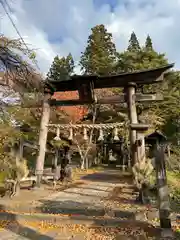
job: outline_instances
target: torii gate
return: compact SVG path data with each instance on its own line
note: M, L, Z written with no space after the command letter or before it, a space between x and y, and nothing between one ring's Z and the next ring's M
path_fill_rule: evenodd
M159 97L155 95L149 94L142 94L136 93L136 88L145 85L152 84L163 81L164 74L170 69L174 66L174 64L170 64L163 67L149 70L139 71L131 73L126 73L115 75L110 76L84 75L77 75L71 76L69 80L63 81L55 81L48 78L45 83L41 122L40 128L39 143L39 153L37 158L36 165L37 186L39 186L41 181L42 176L44 167L44 163L49 120L50 116L50 110L51 106L70 106L90 104L109 104L120 103L124 102L127 103L129 115L129 120L131 125L133 124L132 128L130 128L130 138L132 161L134 164L136 161L136 153L135 149L137 137L137 130L145 130L148 126L141 125L137 125L138 121L136 107L136 101L139 102L155 101L162 100L161 96ZM125 93L117 96L107 97L100 99L96 98L94 93L94 89L101 89L104 88L123 88ZM56 92L63 92L66 91L79 91L79 99L65 100L61 100L51 99L52 95Z
M108 76L86 75L75 75L70 77L69 80L63 81L54 81L49 79L45 82L43 106L42 107L42 113L39 140L39 153L37 158L36 165L37 187L40 187L43 172L47 137L51 106L70 106L92 104L116 104L125 102L128 108L130 127L129 129L130 133L130 142L131 148L132 164L136 163L138 147L139 145L141 150L141 155L143 155L145 151L144 141L144 137L142 133L148 129L148 126L144 124L138 124L138 120L136 108L136 102L142 102L163 100L161 96L149 94L142 94L136 93L136 89L144 85L153 84L158 82L162 82L164 78L164 74L174 66L174 64L170 64L159 68L147 70ZM101 99L95 98L94 89L101 89L104 88L124 88L124 93L117 96L107 97ZM65 100L50 99L55 92L63 92L65 91L78 91L79 95L79 99ZM168 215L169 213L160 205L160 219L164 218L166 223L164 226L169 228L171 224L168 216L164 217L164 211ZM156 171L158 171L159 176L164 176L164 169L160 168ZM159 198L163 203L163 197L159 187ZM165 164L161 164L162 167ZM164 178L164 184L166 179Z

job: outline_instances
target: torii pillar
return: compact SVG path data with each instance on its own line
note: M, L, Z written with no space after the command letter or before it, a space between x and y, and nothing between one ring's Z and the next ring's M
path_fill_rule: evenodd
M50 105L49 101L51 98L53 94L54 93L50 90L45 88L44 93L44 97L43 102L41 119L39 137L39 150L36 162L36 166L35 173L37 177L36 183L36 187L39 188L40 188L42 177L44 169L44 165L46 149L46 145L48 132L48 126L50 118Z
M133 83L128 83L128 85L125 89L126 95L126 101L128 106L129 118L130 124L137 124L138 122L137 112L136 107L135 97L136 89L136 84L132 82ZM137 159L137 154L136 143L137 135L136 130L130 128L129 130L130 138L131 153L132 161L132 166L136 163Z

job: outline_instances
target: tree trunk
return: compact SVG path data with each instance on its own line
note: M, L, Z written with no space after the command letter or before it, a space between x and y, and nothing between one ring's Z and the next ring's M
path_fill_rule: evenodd
M87 155L85 158L85 168L88 169L89 167L89 160Z
M17 181L15 187L15 195L18 196L20 192L20 181Z
M12 184L12 186L10 192L10 197L17 196L19 195L20 191L20 181L15 180Z
M85 159L83 158L81 158L81 167L80 165L81 170L84 170L85 168Z
M94 129L92 127L90 134L89 140L87 143L87 141L85 142L86 150L87 151L82 151L82 150L79 143L78 142L76 138L76 144L78 148L79 153L81 158L81 169L85 169L84 168L88 169L89 165L88 167L89 163L88 165L88 154L90 149L91 149L90 145L92 144L93 133ZM97 110L95 105L95 108L93 116L93 125L95 122Z

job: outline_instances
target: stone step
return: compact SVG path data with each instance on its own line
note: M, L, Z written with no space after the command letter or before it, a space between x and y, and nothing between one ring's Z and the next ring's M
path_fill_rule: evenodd
M107 216L99 217L79 215L75 216L76 215L69 216L71 215L63 215L43 214L37 214L39 213L33 214L20 214L4 213L0 213L0 221L21 221L21 220L33 222L37 221L41 221L53 224L71 224L69 223L78 224L83 224L101 226L110 226L115 227L120 225L129 224L127 225L132 224L140 222L143 223L140 221L135 221L134 219L124 220L120 219L122 218L112 218Z
M71 221L79 223L84 222L95 222L98 224L105 224L113 223L113 225L119 222L132 222L130 221L139 222L147 222L147 220L151 222L153 220L151 219L147 219L145 215L141 213L137 213L129 212L128 214L124 214L124 212L113 211L113 215L104 212L104 215L96 215L96 216L80 214L56 214L30 213L21 213L1 212L0 215L0 220L4 220L11 221L15 220L19 218L25 218L30 219L34 221L44 221L57 222L59 221L64 223L64 221L72 222ZM178 220L178 216L173 216L172 218L172 222L177 224L180 225L179 221Z

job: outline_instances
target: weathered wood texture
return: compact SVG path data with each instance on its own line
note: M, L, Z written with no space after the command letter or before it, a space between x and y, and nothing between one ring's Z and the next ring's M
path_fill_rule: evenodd
M162 146L157 146L156 158L155 159L156 172L156 176L158 192L159 211L160 224L161 228L171 228L170 210L169 193L167 184L166 169L165 164L165 160L164 147Z
M133 94L134 96L136 90L136 86L133 84L132 84L125 90L127 94L127 102L128 106L129 118L130 124L137 124L138 122L136 107L136 103L134 97L133 99ZM132 130L131 128L129 129L130 133L130 141L131 151L132 165L134 165L136 163L137 159L137 152L136 141L137 137L136 130Z
M61 99L63 100L50 99L49 102L50 106L56 106L54 107L63 106L73 106L86 105L95 103L100 104L116 104L125 103L126 101L126 96L125 94L121 94L117 96L108 96L103 98L97 99L99 98L92 100L93 99L87 100L77 99L65 100ZM163 100L163 96L154 94L143 94L135 93L137 94L133 95L133 100L137 102L143 103L157 101L161 101ZM20 106L23 108L41 108L43 104L43 101L31 101L33 102L29 102L21 104L17 103L18 104L5 104L7 103L1 104L1 106L8 107L16 106Z
M36 162L36 169L37 183L37 187L40 187L40 184L44 168L44 162L46 150L46 146L48 130L47 126L49 122L50 116L50 108L49 101L48 101L51 97L51 95L49 94L45 94L44 99L42 111L42 114L40 127L39 142L39 151Z

